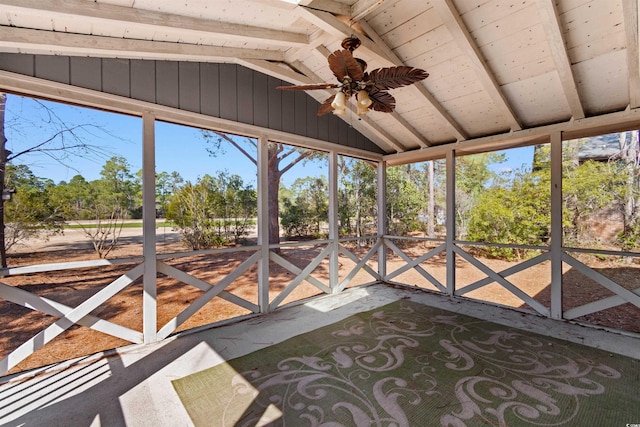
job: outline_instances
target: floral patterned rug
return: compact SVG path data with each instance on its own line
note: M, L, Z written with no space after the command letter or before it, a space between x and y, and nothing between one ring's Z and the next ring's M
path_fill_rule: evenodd
M173 385L196 426L362 426L623 426L640 422L640 360L629 358L434 308L406 300L402 300L293 338L278 344L174 381Z

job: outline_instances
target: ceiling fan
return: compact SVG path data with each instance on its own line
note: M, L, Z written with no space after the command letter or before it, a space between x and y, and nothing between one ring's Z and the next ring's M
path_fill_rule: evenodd
M387 90L413 84L426 78L429 74L423 70L407 66L400 66L376 69L366 73L367 64L363 59L354 58L352 52L362 43L356 36L344 38L341 45L344 50L337 50L328 56L329 67L339 82L307 85L287 86L278 86L277 89L286 90L312 90L338 88L338 93L325 100L318 109L318 117L333 111L334 115L346 116L346 103L351 96L355 94L357 102L357 115L362 116L371 109L382 112L391 112L395 109L396 100Z

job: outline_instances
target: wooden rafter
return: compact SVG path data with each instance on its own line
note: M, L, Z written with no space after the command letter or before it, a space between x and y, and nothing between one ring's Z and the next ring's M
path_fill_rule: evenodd
M457 143L454 150L458 153L490 151L548 143L550 135L561 132L568 139L576 139L585 136L615 132L624 129L637 128L640 124L640 109L637 108L603 115L578 119L572 119L565 122L541 126L508 133L471 139ZM451 147L446 144L442 144L425 150L418 150L386 155L382 159L390 166L412 163L445 158L447 152L451 151Z
M357 0L351 7L350 16L353 21L358 21L365 17L383 4L386 0Z
M342 15L346 16L350 15L351 11L351 7L349 5L333 0L300 0L299 5L308 7L314 9L323 11L331 13L338 15Z
M316 83L306 76L297 72L290 68L279 65L273 62L260 60L237 60L238 64L262 73L296 85L304 85Z
M553 57L563 90L566 99L571 111L572 115L575 119L580 119L585 117L585 115L575 81L561 28L560 18L558 14L557 8L553 0L538 0L537 3L542 25L549 43L551 53Z
M639 43L639 22L640 18L639 11L639 5L637 1L622 1L623 8L626 42L626 48L628 68L628 76L630 101L629 105L631 109L640 107L640 66Z
M302 17L316 26L327 32L335 35L336 37L341 38L351 35L354 30L331 14L326 12L305 7L302 7L297 9ZM391 59L374 43L366 37L360 37L362 43L358 50L364 51L386 63L392 63Z
M468 135L457 122L448 112L423 85L414 85L410 88L419 92L445 121L449 125L458 141L468 139ZM370 25L364 20L358 21L358 22L358 23L379 48L385 51L387 56L395 66L405 65L401 59L390 49L384 41Z
M502 92L498 83L479 50L451 0L437 0L432 3L437 12L440 16L458 46L471 62L481 83L497 107L502 111L512 130L521 130L522 126L517 116L511 107L508 101Z
M129 25L134 25L138 28L145 27L158 31L171 30L182 32L194 32L214 36L219 40L232 40L251 41L262 40L274 45L289 46L305 46L309 38L304 34L275 30L264 28L215 21L134 8L82 0L67 0L63 1L47 0L0 0L0 5L4 13L20 12L35 13L46 16L65 15L78 19L84 19L98 23L106 21Z
M0 51L10 52L18 50L23 53L40 53L53 51L58 54L89 56L112 57L139 59L156 59L189 60L203 62L234 62L236 58L281 61L284 57L283 52L271 50L249 49L200 45L108 37L78 34L0 26Z

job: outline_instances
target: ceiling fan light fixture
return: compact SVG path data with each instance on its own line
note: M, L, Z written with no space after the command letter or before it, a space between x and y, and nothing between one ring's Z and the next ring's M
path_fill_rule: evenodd
M365 61L354 57L352 53L361 43L357 36L346 37L342 42L343 50L338 50L330 54L327 59L329 67L339 83L330 83L290 86L278 86L277 89L288 90L309 90L339 88L339 92L325 100L318 109L318 117L332 111L336 115L346 117L346 103L351 96L355 94L358 115L364 115L371 109L375 111L390 113L394 111L396 102L393 96L389 94L388 90L414 84L429 76L426 71L408 66L399 66L375 69L370 72L366 72L367 65Z
M358 104L357 111L357 115L359 116L363 116L367 114L370 111L368 107L362 107L359 105Z
M338 116L345 117L346 117L346 108L336 108L333 110L333 114Z
M358 116L362 116L369 112L369 108L373 102L369 96L368 92L363 89L358 91L356 95L357 103L357 112Z
M367 91L365 90L360 90L356 95L359 107L367 108L371 105L373 101L371 100Z
M346 107L346 96L344 92L340 91L335 95L333 102L332 100L331 106L335 109L345 109Z

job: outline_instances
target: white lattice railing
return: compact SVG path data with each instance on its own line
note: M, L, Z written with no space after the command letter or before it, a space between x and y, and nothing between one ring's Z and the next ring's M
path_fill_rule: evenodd
M494 244L463 241L454 241L450 250L455 254L469 263L487 276L459 289L454 284L452 293L448 291L447 286L439 281L430 273L424 263L441 253L446 252L448 248L446 242L435 247L415 258L411 258L408 254L395 244L393 240L444 242L442 239L417 238L404 236L384 236L384 245L388 248L397 256L403 260L405 264L384 276L383 281L391 282L402 274L412 269L416 271L440 292L463 296L489 285L496 283L540 314L546 316L551 316L550 308L545 306L508 279L509 276L525 271L551 259L550 247L526 245ZM639 258L640 254L632 252L597 250L569 248L562 248L561 260L588 278L615 294L562 312L562 318L570 320L629 303L640 308L640 288L632 290L628 289L571 256L569 252L577 252L596 255L634 257ZM460 247L461 245L482 246L534 250L544 252L536 256L511 266L501 271L495 271L478 259ZM563 307L561 300L558 305ZM456 266L447 266L452 269Z
M277 309L294 290L305 281L324 293L338 293L348 286L359 272L364 271L375 281L392 282L404 273L413 269L443 294L451 294L447 285L436 279L425 263L449 249L443 240L390 236L377 239L361 258L347 247L347 243L359 240L355 238L311 241L270 246L270 248L318 247L320 252L301 268L274 251L269 252L268 259L294 275L290 282L263 308L226 290L228 286L261 261L263 254L259 246L207 250L156 255L156 271L203 292L185 308L158 329L153 340L165 339L214 298L224 299L253 313L265 312ZM18 287L0 283L0 299L55 317L56 321L35 334L0 360L0 372L6 372L74 325L83 326L135 344L144 343L144 333L90 314L143 276L144 268L143 257L121 259L72 262L10 268L0 271L3 277L53 272L53 271L94 269L108 266L136 264L127 271L75 307L32 293ZM550 316L550 310L521 289L507 278L550 260L550 248L518 245L486 245L545 251L541 254L500 271L495 271L457 245L479 245L473 242L455 242L450 250L485 274L485 278L478 280L459 289L453 288L453 295L462 296L493 283L498 284L542 315ZM571 256L570 252L591 253L605 255L638 257L640 254L615 251L594 251L582 249L563 248L562 261L610 291L615 295L563 311L562 318L573 319L628 303L640 307L640 289L629 290ZM212 284L187 272L167 264L165 260L197 255L214 255L235 252L247 252L252 253L233 270ZM340 255L354 263L341 279L321 280L312 274L323 261ZM374 258L383 248L388 249L406 263L383 277L379 275ZM393 240L431 240L440 244L413 258L401 249ZM371 240L376 237L368 236L359 239Z
M142 333L90 315L93 311L141 277L144 270L143 264L138 264L74 308L5 284L0 285L0 298L7 300L27 308L40 311L44 313L59 318L54 322L20 345L0 361L0 372L6 372L74 325L78 324L135 343L143 342ZM79 263L63 263L4 270L4 276L22 274L29 272L44 272L71 269L84 268L95 265L131 263L132 259L123 260L87 262Z
M640 258L640 254L617 251L587 250L581 249L567 248L563 251L562 260L582 274L591 279L614 294L613 296L608 297L572 308L563 313L563 317L570 320L622 305L626 303L630 303L640 308L640 288L629 290L568 254L574 252L588 253L600 255L608 255Z
M259 246L193 251L157 255L155 262L156 272L198 289L203 292L178 314L169 320L156 331L156 337L145 340L144 333L89 314L104 305L113 297L143 276L144 270L144 257L121 259L82 261L20 267L4 269L0 273L4 277L69 270L87 270L116 265L137 264L126 272L75 307L32 293L18 287L0 283L0 299L55 317L57 320L24 342L0 360L0 374L8 371L74 325L80 325L135 344L165 339L208 303L217 297L232 303L253 313L265 312L276 309L302 282L306 281L325 293L333 293L341 291L361 269L367 271L375 280L379 279L377 272L367 263L380 245L380 241L361 259L340 243L356 240L347 238L339 241L328 240L274 245L271 249L301 246L325 246L305 267L301 268L274 252L269 252L269 259L295 275L280 293L264 308L225 290L229 285L262 260L262 253ZM228 274L218 278L215 283L210 283L182 270L168 264L166 260L198 255L214 255L235 252L253 252ZM356 264L339 283L323 282L311 274L322 261L339 252Z

